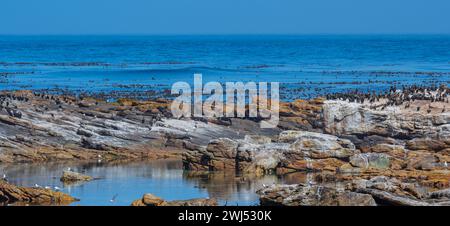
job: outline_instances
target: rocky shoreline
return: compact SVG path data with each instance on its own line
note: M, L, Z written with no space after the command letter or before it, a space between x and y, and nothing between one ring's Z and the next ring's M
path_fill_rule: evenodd
M372 206L383 205L406 206L446 206L450 205L450 189L446 189L429 192L425 191L421 187L414 183L406 183L396 179L383 176L375 176L368 180L364 179L357 179L350 182L332 186L328 185L310 184L278 185L272 185L257 191L260 196L261 205L294 206Z
M157 133L148 134L153 124L165 114L164 106L168 105L168 101L152 102L134 102L126 100L120 100L116 103L109 103L91 98L80 98L42 94L38 94L28 91L0 92L0 163L57 161L78 160L94 160L104 161L126 159L148 159L171 158L179 156L179 150L166 148L162 142L165 137L159 137Z
M440 87L432 90L418 87L399 91L395 90L383 95L353 93L309 100L298 100L288 103L280 103L280 123L276 129L261 129L257 119L243 118L173 119L168 108L170 102L162 99L143 101L120 99L115 103L88 97L79 97L34 93L30 91L0 92L0 164L31 162L64 161L82 161L86 160L105 161L175 158L182 159L184 168L193 171L235 171L241 173L266 174L286 174L298 172L316 172L320 175L305 184L291 185L270 185L258 191L262 204L299 205L377 205L385 203L392 205L448 205L446 189L450 187L450 108L447 87ZM320 197L339 197L316 201L307 197L322 189L326 192ZM412 187L427 188L420 193L406 194L401 192L410 191ZM322 185L326 182L340 182L345 189ZM379 189L382 183L389 188ZM444 200L433 200L437 195Z
M0 204L5 203L3 204L26 205L68 205L78 200L71 196L59 191L55 191L50 188L34 187L21 187L10 184L7 181L0 179Z
M231 170L246 172L287 174L300 171L315 172L322 172L326 180L353 183L362 180L369 180L382 176L388 179L383 184L388 184L392 180L398 180L400 191L404 190L413 185L424 187L428 193L450 188L450 120L448 88L440 88L436 90L429 90L421 88L415 89L411 93L394 91L387 95L375 96L359 94L338 96L327 100L304 101L300 100L282 106L280 127L295 119L303 124L296 124L297 130L284 130L277 136L248 135L241 139L222 138L211 141L208 145L184 152L183 159L186 170L208 170L212 171ZM378 204L360 195L365 194L392 205L448 205L448 198L442 202L426 201L405 201L401 195L388 193L383 189L361 188L338 194L346 197L355 195L359 203L335 200L328 203L294 202L289 205L341 205ZM271 197L279 201L270 200L271 195L285 192L286 187L276 185L261 192L261 204L272 203L281 203L291 199L290 195ZM302 197L302 193L311 193L303 189L311 186L295 185L302 188L293 193ZM335 192L335 185L326 188ZM293 190L290 185L287 190ZM415 199L426 197L423 195ZM408 186L401 184L406 182Z

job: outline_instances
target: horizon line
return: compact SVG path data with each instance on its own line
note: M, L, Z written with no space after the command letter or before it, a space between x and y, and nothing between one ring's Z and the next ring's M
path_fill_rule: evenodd
M333 35L340 36L359 35L363 36L378 35L450 35L450 33L413 33L415 32L407 33L381 33L383 32L377 33L372 33L121 33L123 34L115 33L58 33L20 33L0 33L0 36L309 36L315 35L320 36Z

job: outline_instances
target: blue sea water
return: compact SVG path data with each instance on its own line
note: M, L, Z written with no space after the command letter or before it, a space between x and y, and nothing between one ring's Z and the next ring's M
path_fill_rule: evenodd
M62 191L81 200L70 204L76 206L80 205L89 206L129 206L134 200L142 198L145 193L150 193L169 201L176 200L184 200L198 198L215 198L222 205L259 205L259 198L255 191L262 188L263 184L284 183L288 184L305 182L307 173L296 173L284 178L273 175L257 176L252 175L239 177L232 173L219 172L215 173L182 171L182 162L178 160L157 160L147 162L113 163L58 163L36 164L20 164L0 165L0 172L7 174L10 183L27 187L39 186L52 188L57 187ZM77 172L82 172L97 179L85 183L65 184L59 181L63 171L69 167Z
M320 36L0 36L0 90L30 89L40 91L86 93L102 93L114 97L125 95L148 98L160 95L174 83L178 81L193 82L193 73L202 73L204 82L213 81L228 82L269 81L280 82L282 99L309 98L333 92L344 92L356 89L363 91L373 90L377 91L386 90L392 85L398 86L412 84L425 85L450 84L450 35L411 35L343 36L324 35ZM305 174L293 179L277 177L273 175L245 180L233 176L208 174L200 175L182 170L180 162L155 161L150 163L113 164L101 163L18 165L0 165L0 172L7 173L11 183L24 186L57 186L81 200L71 205L128 205L146 193L152 193L167 200L213 197L218 199L221 204L238 205L257 205L259 200L254 191L264 184L287 182L296 183L306 178ZM62 171L68 167L101 178L84 184L64 185L59 181ZM113 202L109 201L113 197L118 197Z
M24 89L97 93L134 96L140 98L151 98L168 90L174 82L181 81L192 83L194 73L202 73L204 82L213 81L225 82L272 81L281 83L281 95L284 100L291 100L297 98L309 98L333 92L344 92L356 89L363 91L379 91L388 89L392 85L402 86L410 84L433 85L450 83L450 35L319 35L289 36L251 36L0 36L0 90L11 90Z

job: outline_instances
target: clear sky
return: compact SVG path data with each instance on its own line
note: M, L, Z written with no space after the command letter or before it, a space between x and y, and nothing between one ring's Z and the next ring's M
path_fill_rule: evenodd
M0 34L300 34L397 33L431 33L450 34L450 0L444 0L0 0Z

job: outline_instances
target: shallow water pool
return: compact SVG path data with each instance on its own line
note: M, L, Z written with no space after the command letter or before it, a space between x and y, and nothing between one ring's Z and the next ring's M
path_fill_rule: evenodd
M275 175L259 176L251 175L239 176L233 173L223 173L191 172L182 170L182 162L178 160L158 160L152 161L125 163L62 163L30 164L0 165L0 173L6 173L10 183L22 186L31 187L37 184L43 187L48 186L52 188L59 187L64 192L81 200L70 205L128 206L133 201L140 198L146 193L151 193L166 200L183 200L195 198L216 198L221 205L258 205L259 201L255 191L265 184L282 183L295 183L304 181L306 177L302 174L294 176L280 177ZM97 179L92 181L78 184L64 184L59 180L61 173L69 167L77 172L81 172Z

